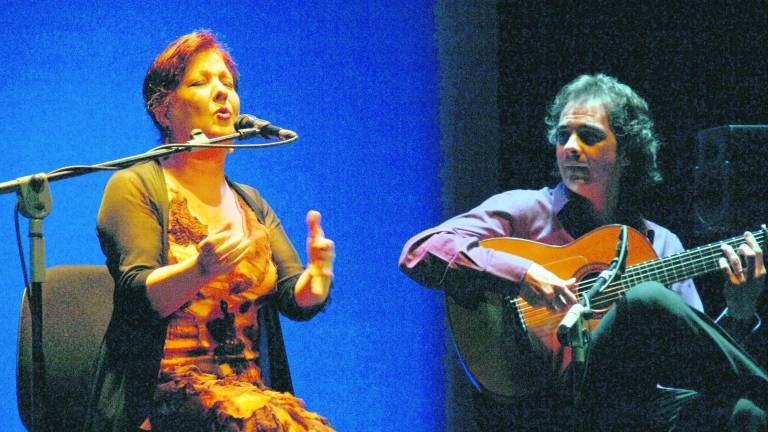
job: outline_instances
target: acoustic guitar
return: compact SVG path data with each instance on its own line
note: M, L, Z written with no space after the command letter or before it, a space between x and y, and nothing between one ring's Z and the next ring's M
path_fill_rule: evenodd
M551 312L544 307L530 306L523 298L503 296L486 290L483 300L474 305L459 304L450 296L446 297L448 316L453 337L463 366L473 384L480 390L502 399L525 397L550 384L567 365L570 357L568 349L561 347L556 334L558 325L566 312ZM662 258L657 257L648 239L636 229L628 228L627 266L622 276L605 287L590 303L595 314L589 325L594 329L610 306L631 287L646 281L657 281L666 286L711 272L719 270L718 259L723 256L719 245L727 243L735 249L744 242L742 235ZM616 254L616 245L621 227L616 224L599 228L566 245L552 246L528 240L509 238L494 238L481 241L480 246L516 255L536 262L563 279L577 278L576 295L579 300L592 286L598 274L608 266ZM754 235L761 248L765 249L768 231L764 225Z

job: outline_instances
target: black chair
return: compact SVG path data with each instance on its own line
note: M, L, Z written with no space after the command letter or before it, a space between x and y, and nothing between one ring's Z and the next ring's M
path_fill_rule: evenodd
M85 265L69 265L49 268L46 274L47 283L43 284L43 348L47 384L43 396L48 426L47 430L58 431L75 431L81 428L92 378L92 368L112 312L113 281L105 266ZM32 375L31 330L31 317L25 290L22 302L18 340L17 369L17 399L20 416L25 426L30 429L32 421L31 379Z

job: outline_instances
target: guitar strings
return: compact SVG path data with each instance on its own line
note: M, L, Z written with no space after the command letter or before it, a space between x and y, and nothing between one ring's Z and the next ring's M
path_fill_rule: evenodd
M598 306L605 304L609 304L622 297L629 288L643 281L656 280L663 284L693 278L709 272L719 267L718 260L723 256L720 248L722 244L727 244L736 249L743 241L743 236L737 236L720 242L702 246L667 257L654 259L631 266L628 272L621 279L610 284L591 303ZM521 306L520 298L508 299L525 320L527 327L536 329L539 325L549 323L565 313L552 313L544 307L538 307L529 305ZM592 286L597 279L598 278L585 279L577 283L577 299L581 300L584 295L582 291ZM764 230L760 230L753 234L758 244L766 242L766 234ZM685 259L698 253L699 258ZM677 274L681 269L690 273ZM675 263L662 266L662 262Z
M627 276L619 281L619 289L622 293L627 289L620 290L625 285L633 286L644 280L657 280L664 284L671 283L699 276L719 268L719 259L723 256L719 246L724 243L736 248L738 244L743 243L743 237L734 237L723 242L700 247L664 258L650 261L632 267ZM660 261L676 262L676 264L654 269L653 266L658 267ZM764 242L765 233L761 231L755 235L756 241ZM610 287L603 291L608 294L617 290ZM700 256L695 259L684 259L696 254ZM680 275L678 270L682 270Z
M622 296L630 287L645 280L657 280L665 282L688 279L709 272L707 268L701 269L693 274L671 278L650 277L654 273L659 273L659 271L643 271L642 267L652 267L662 260L666 261L675 258L681 258L675 255L699 253L705 250L716 251L711 254L692 261L699 265L703 262L715 264L722 255L720 251L720 243L709 245L661 259L652 260L632 267L625 277L611 284L597 297L593 301L593 305L601 305L607 303L611 303ZM543 307L520 307L516 298L514 302L519 311L524 314L529 327L535 326L540 323L551 321L558 317L557 313L552 313ZM591 286L596 278L582 280L577 286L581 288ZM735 243L740 241L742 237L736 237L721 243ZM681 263L674 266L666 266L667 269L681 267ZM761 231L756 238L759 242L763 236ZM584 295L579 291L577 298ZM527 312L533 308L533 312Z
M721 256L720 246L723 242L734 246L744 238L736 237L719 243L701 247L668 257L649 261L631 267L628 276L608 286L601 294L606 293L594 299L593 304L599 305L612 302L621 297L628 288L643 280L658 280L658 278L651 278L649 272L638 271L638 267L652 267L662 261L678 259L683 255L691 255L705 251L714 251L716 252L693 261L699 263L706 262L710 264L716 263ZM558 313L553 313L542 307L520 307L518 299L512 301L520 313L524 314L528 327L535 327L541 323L546 323L558 319ZM693 274L684 276L678 276L673 279L667 278L666 283L670 280L682 280L708 272L709 270L705 268ZM576 284L580 288L590 286L597 278L592 279L586 279ZM758 242L763 240L764 234L761 230L755 237ZM669 266L666 268L680 267L680 263L676 266ZM627 280L633 283L626 284ZM533 308L533 312L527 312ZM578 296L583 294L579 291Z

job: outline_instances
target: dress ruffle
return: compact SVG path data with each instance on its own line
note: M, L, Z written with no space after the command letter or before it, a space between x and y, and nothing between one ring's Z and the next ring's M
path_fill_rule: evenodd
M277 392L248 382L237 375L230 375L222 378L214 374L205 373L193 366L176 368L171 375L164 375L156 390L152 420L153 427L162 432L217 431L248 432L258 431L281 432L330 432L335 431L325 418L307 410L302 400L288 393Z

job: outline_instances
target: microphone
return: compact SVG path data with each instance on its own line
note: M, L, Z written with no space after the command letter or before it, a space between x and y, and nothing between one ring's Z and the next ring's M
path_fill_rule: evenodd
M268 121L260 119L254 116L246 114L238 115L234 125L235 130L241 134L240 140L259 136L265 138L278 138L282 140L286 140L296 138L297 134L293 131L281 128L272 124Z
M570 341L571 329L579 323L583 316L589 309L579 303L575 303L568 311L559 324L556 333L558 341L563 345L570 345Z

